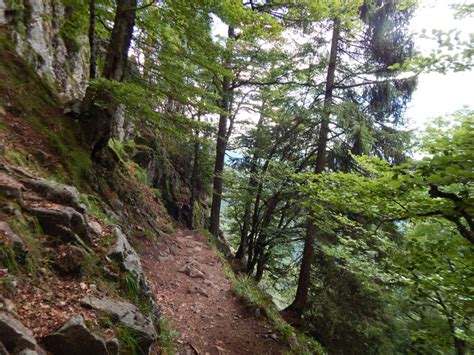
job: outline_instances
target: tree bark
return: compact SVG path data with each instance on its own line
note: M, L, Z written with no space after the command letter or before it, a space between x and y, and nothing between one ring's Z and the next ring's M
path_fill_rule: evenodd
M330 53L325 92L324 104L318 142L318 147L314 172L315 174L319 174L324 171L326 164L327 146L332 102L337 60L337 48L340 36L340 32L339 19L334 19ZM294 316L301 317L307 303L308 294L310 283L311 266L314 254L314 243L316 234L318 234L318 229L314 222L314 216L311 212L308 218L304 245L302 261L299 274L298 285L294 301L287 307L286 311L292 312Z
M101 154L107 146L112 134L117 107L113 102L112 94L107 90L102 90L95 92L88 87L82 106L81 122L86 142L90 147L92 152L91 156L95 160L100 160ZM137 0L118 0L113 29L109 45L107 51L103 73L104 78L116 81L122 81L127 64L128 54L134 27L136 12Z
M190 222L191 228L196 228L194 217L194 212L195 204L198 199L198 194L200 183L199 178L200 152L199 135L199 131L196 129L194 136L195 140L194 145L194 156L192 169L191 180L191 188L190 209L191 207ZM197 121L200 122L200 118L198 115Z
M256 275L255 276L255 281L258 283L262 280L265 269L265 267L268 257L268 253L263 251L260 254L257 263Z
M231 83L231 78L226 74L223 79L222 95L220 107L223 112L220 114L216 146L216 153L213 183L213 191L210 220L210 233L215 237L219 237L220 225L220 215L223 187L223 174L225 162L225 154L227 146L227 125L233 101ZM231 58L231 42L235 37L234 28L229 26L228 31L227 53L224 65L227 70L230 70Z
M235 258L240 260L245 268L247 266L248 254L248 237L250 226L251 218L252 202L253 198L252 197L255 190L258 185L257 172L258 167L257 163L260 157L260 133L262 128L264 115L263 114L264 104L262 104L260 116L257 125L256 136L254 142L254 152L250 164L249 179L245 197L246 199L244 209L243 223L239 247L236 253Z
M96 75L96 70L97 54L95 40L95 0L89 0L89 29L88 33L90 48L90 64L89 79L95 79Z

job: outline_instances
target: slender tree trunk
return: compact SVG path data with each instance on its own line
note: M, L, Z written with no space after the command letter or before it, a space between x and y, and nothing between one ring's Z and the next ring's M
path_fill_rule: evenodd
M223 112L220 114L216 146L216 153L213 183L213 191L210 221L210 232L214 237L218 237L220 229L220 215L223 187L223 174L225 162L225 154L227 146L227 125L233 101L231 83L231 78L226 75L223 79L221 106ZM233 26L228 28L228 35L227 56L224 65L228 71L230 70L231 58L231 42L235 37Z
M107 146L109 140L112 134L117 106L113 104L113 98L108 90L102 90L95 92L88 87L82 106L82 110L81 121L85 139L92 151L92 158L96 160L100 160L101 154ZM128 52L131 42L136 14L137 0L118 0L113 29L109 45L107 51L103 73L104 78L116 81L122 81L127 64L128 58ZM104 103L109 104L105 108Z
M258 185L257 173L258 163L260 156L260 135L263 123L263 113L264 105L262 104L260 116L257 125L256 136L254 142L254 148L255 150L250 164L249 179L248 185L246 191L246 198L244 210L243 223L239 247L236 253L235 258L240 260L246 268L246 262L248 259L248 237L250 226L253 195L255 190Z
M257 266L255 278L256 282L258 283L262 280L265 269L266 262L268 257L268 255L266 252L262 251L259 256L257 263Z
M199 178L200 151L199 137L199 133L197 129L194 136L195 140L194 145L194 155L192 171L191 178L191 196L190 203L191 211L190 220L191 228L196 228L194 217L194 212L195 204L198 199L197 194L198 196L199 186L200 185ZM198 115L198 121L200 121L200 117Z
M456 326L454 321L452 312L450 312L443 299L439 293L435 291L436 296L438 303L442 308L446 317L447 322L453 338L453 342L455 353L457 355L466 355L466 341L458 337L456 333Z
M97 53L95 41L95 0L89 0L89 29L88 33L90 48L90 71L89 73L90 79L95 79L96 75L96 71Z
M270 223L274 214L275 210L277 206L280 201L280 191L278 191L270 198L266 205L267 205L265 212L260 223L260 232L255 243L251 246L255 248L249 252L249 258L246 271L247 274L252 274L260 256L265 251L266 241L267 236L266 229Z
M319 174L324 171L326 164L327 146L329 130L329 124L330 118L337 59L337 48L340 36L340 31L339 22L336 18L334 21L329 61L326 84L324 104L318 142L318 148L314 173ZM296 316L300 318L306 306L310 283L311 265L314 253L314 242L316 234L318 234L318 229L314 222L314 215L310 213L307 224L302 260L298 282L297 292L294 300L291 305L287 307L286 311L290 311Z

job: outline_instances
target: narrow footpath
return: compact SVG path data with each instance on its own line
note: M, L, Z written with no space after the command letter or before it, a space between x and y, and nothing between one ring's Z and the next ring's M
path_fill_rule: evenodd
M283 354L288 350L272 327L249 313L232 292L228 281L222 270L222 266L215 252L208 247L206 238L194 231L178 230L174 235L160 239L156 244L149 241L143 242L141 253L143 267L156 294L158 303L162 306L162 313L180 334L177 340L176 348L182 355L203 354Z

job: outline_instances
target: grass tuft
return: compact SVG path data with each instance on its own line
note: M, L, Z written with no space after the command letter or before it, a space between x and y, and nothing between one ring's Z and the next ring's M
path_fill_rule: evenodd
M176 354L176 350L175 346L176 340L180 333L173 328L172 327L169 322L166 318L162 317L160 319L160 329L159 342L161 353L164 355L172 355Z
M16 254L14 249L11 245L3 244L5 245L0 245L0 265L5 268L7 268L9 272L15 274L19 269L19 267L18 262L16 258Z
M206 231L200 231L200 233L208 238L210 247L216 252L223 266L223 271L230 283L233 292L241 299L245 306L255 313L256 317L265 317L275 328L289 346L291 350L290 354L326 354L324 348L315 340L311 337L301 332L290 325L282 318L277 308L269 296L262 291L252 277L245 275L236 275L225 257L217 248L213 237Z
M122 324L121 324L118 329L117 337L121 346L121 353L133 355L139 355L144 354L140 346L139 341L141 335L131 328Z

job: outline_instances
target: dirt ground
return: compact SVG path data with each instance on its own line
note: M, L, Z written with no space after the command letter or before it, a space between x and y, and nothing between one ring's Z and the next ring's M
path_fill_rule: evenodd
M208 247L206 239L195 231L179 230L174 235L167 237L158 244L146 241L141 251L143 267L156 293L158 303L162 306L162 313L180 333L176 344L180 354L282 354L288 350L271 326L251 315L233 294L229 283L222 270L222 266L215 252Z

